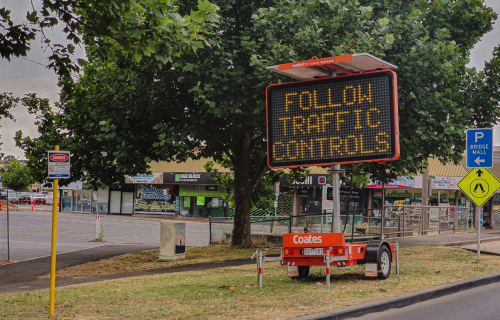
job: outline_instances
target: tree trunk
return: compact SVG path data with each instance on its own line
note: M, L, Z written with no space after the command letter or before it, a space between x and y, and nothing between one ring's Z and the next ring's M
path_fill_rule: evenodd
M235 157L234 170L234 194L235 204L234 225L232 237L232 246L240 248L248 248L253 246L251 235L250 215L251 203L251 197L253 190L249 175L251 144L251 136L248 134L244 134L241 139L238 150L234 153Z

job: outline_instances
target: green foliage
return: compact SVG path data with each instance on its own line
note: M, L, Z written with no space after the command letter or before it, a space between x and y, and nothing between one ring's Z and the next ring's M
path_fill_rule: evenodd
M258 205L280 173L269 170L266 159L265 87L273 83L288 82L292 79L267 71L266 66L309 59L313 56L328 57L360 52L368 52L398 66L398 91L401 155L400 159L385 164L371 163L345 166L347 176L369 176L373 179L386 181L400 175L413 175L422 170L428 158L434 157L443 162L460 162L465 146L465 130L470 127L490 127L498 120L500 93L500 48L495 49L493 58L481 71L466 68L471 48L491 27L496 15L479 0L463 1L423 1L363 0L327 1L306 0L262 1L257 4L232 0L218 1L222 18L216 30L207 24L206 42L212 45L177 58L165 68L159 68L156 58L145 56L131 63L128 54L117 50L113 59L91 54L90 59L77 83L63 82L60 114L49 113L43 106L38 109L41 137L36 139L25 138L18 132L17 142L27 153L31 165L41 176L45 175L45 152L57 141L76 156L72 160L73 172L88 172L86 179L93 184L112 184L124 180L123 175L147 172L149 161L183 161L188 158L212 157L215 162L234 171L234 178L225 177L219 182L228 187L233 186L236 207L233 245L249 245L249 211L252 204ZM192 1L178 2L178 14L187 14L196 3ZM206 171L217 174L211 163Z
M107 60L116 60L118 55L124 55L139 61L144 57L153 57L160 67L185 53L202 48L207 44L205 40L207 25L218 23L217 7L206 0L192 5L189 9L197 9L181 16L174 0L56 0L42 0L42 9L27 12L25 22L21 24L14 24L6 7L0 8L0 27L3 31L0 35L0 57L10 60L12 56L26 56L36 35L40 35L43 42L52 53L49 57L49 67L54 69L62 76L69 76L71 71L79 71L80 67L88 63L81 59L75 62L72 58L76 45L85 44L89 55L95 55ZM54 27L61 23L64 31L70 44L53 44L43 30Z
M27 190L30 185L34 183L34 181L29 169L26 164L20 164L17 160L13 159L6 166L5 170L1 174L2 178L2 182L4 186L12 189L18 191L22 191Z

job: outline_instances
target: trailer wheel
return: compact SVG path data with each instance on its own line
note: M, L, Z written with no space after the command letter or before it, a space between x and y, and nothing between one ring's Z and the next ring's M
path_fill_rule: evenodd
M387 279L390 275L391 269L391 256L388 248L384 245L382 245L379 250L378 261L377 260L378 270L378 278L383 280Z
M310 267L308 266L298 266L298 273L299 275L295 277L290 277L293 279L303 278L308 276Z

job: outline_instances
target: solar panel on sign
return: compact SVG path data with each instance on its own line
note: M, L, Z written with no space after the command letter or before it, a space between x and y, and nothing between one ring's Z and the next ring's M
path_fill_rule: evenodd
M397 130L396 74L390 70L365 74L274 85L267 87L268 160L270 168L287 167L386 160L395 160L399 155L399 141Z

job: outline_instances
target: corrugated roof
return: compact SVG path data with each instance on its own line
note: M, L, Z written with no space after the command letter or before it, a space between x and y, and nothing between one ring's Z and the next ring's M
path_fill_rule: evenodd
M149 163L150 168L153 173L173 172L205 172L204 165L209 161L213 161L213 158L203 158L198 160L189 159L184 162L180 163L172 162L153 162ZM311 174L327 174L326 169L319 167L309 167ZM216 168L221 172L231 172L226 168L224 168L217 164L215 164L215 168ZM286 168L285 172L287 173L290 171Z
M465 176L467 172L459 165L455 165L452 163L448 163L444 166L439 160L432 158L428 159L429 165L429 175L437 176L454 177L461 177ZM421 176L420 172L417 176Z
M213 161L213 158L201 158L203 159L197 160L189 159L182 163L170 162L153 162L149 163L152 173L175 172L205 172L204 165L209 161ZM429 159L429 174L436 176L461 177L465 176L467 172L462 166L451 163L444 165L437 159ZM315 166L307 168L311 170L310 174L327 174L327 169L320 167ZM231 172L227 169L215 164L215 167L221 172ZM285 173L289 173L289 169L285 169Z
M175 162L153 162L149 163L150 168L153 173L173 172L206 172L204 165L208 162L214 160L211 158L203 158L199 160L195 160L189 159L184 162L179 163ZM230 172L230 170L222 167L215 163L215 168L219 170L219 172Z

